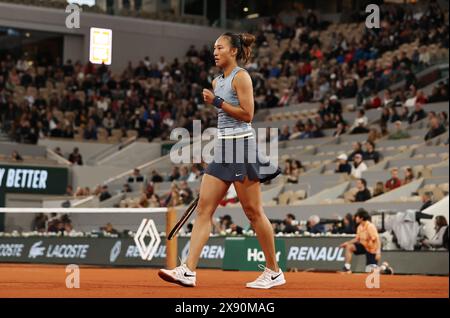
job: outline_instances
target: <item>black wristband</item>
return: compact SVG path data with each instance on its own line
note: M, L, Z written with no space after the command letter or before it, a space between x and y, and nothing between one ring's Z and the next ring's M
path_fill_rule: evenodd
M224 101L225 100L218 96L215 96L212 102L212 106L213 105L218 108L222 108L222 105Z

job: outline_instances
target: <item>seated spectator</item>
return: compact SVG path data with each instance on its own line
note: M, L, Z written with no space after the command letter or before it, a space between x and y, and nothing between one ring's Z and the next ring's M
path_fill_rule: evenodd
M423 105L419 103L416 103L415 107L414 112L412 112L408 120L410 125L411 124L414 123L423 119L427 117L427 113L423 110Z
M425 210L434 204L433 200L432 199L433 195L432 192L425 192L422 196L422 198L421 199L423 204L422 205L420 209L420 213L421 212Z
M80 155L79 150L76 146L73 150L74 151L70 154L68 159L72 164L83 165L83 162L81 154Z
M379 132L377 128L371 128L368 134L367 138L367 142L371 142L371 143L375 144L375 143L378 139L382 138L382 134Z
M326 231L325 226L322 224L320 224L320 217L316 215L313 215L309 217L307 223L307 231L313 234L318 234L327 232Z
M367 188L367 181L364 179L358 179L356 185L358 191L355 196L354 202L364 202L371 199L372 197L370 192Z
M64 158L64 156L62 152L60 147L56 147L54 150L55 154L59 155L59 156Z
M112 197L108 190L108 186L107 185L103 185L101 188L101 192L99 196L99 201L101 202L106 200Z
M392 168L391 171L391 178L385 182L385 188L388 192L389 191L393 190L402 186L402 181L399 179L398 174L399 169L397 168Z
M357 113L356 117L353 124L350 128L350 131L353 131L355 128L360 127L367 127L368 123L368 119L365 115L365 111L363 110L359 110Z
M85 128L84 133L84 139L89 140L97 140L97 129L95 121L91 118L89 121L88 126Z
M100 228L101 231L111 234L119 235L119 231L115 230L112 225L109 221L105 226L101 227Z
M145 208L149 207L149 201L147 197L146 193L142 193L139 198L138 205L139 208Z
M163 177L155 170L154 169L151 173L151 182L156 183L163 182Z
M380 155L378 151L375 150L375 145L373 142L369 141L365 143L365 146L366 150L363 154L363 158L366 162L368 160L372 160L376 163L378 163L380 159Z
M189 182L193 182L199 179L203 172L197 164L193 164L191 168L191 171L187 180Z
M351 213L347 213L344 217L342 221L343 222L338 223L333 227L332 232L334 234L355 234L356 232L356 228L355 223L353 219L353 215Z
M283 221L283 225L284 225L282 232L287 234L288 233L294 233L299 231L298 222L297 222L295 217L293 214L289 213L289 215L288 213Z
M353 161L356 154L363 154L362 145L360 142L353 142L352 145L352 149L353 149L352 153L348 156L348 160L351 161Z
M173 165L172 170L168 178L170 179L167 181L178 181L180 177L180 172L179 167L175 166L174 167Z
M124 193L128 193L132 192L132 189L128 183L125 183L123 186L122 191L120 192Z
M350 133L351 134L361 134L368 133L369 131L369 130L366 126L364 122L364 119L361 118L357 119L356 118L355 123L358 125L352 129Z
M180 184L180 194L182 203L186 205L190 204L194 199L192 190L190 188L188 185L187 181L181 181Z
M335 173L345 173L349 175L351 174L352 168L350 164L348 163L348 159L346 154L340 154L337 158L337 166L335 170Z
M332 95L329 100L328 106L327 109L328 113L332 114L337 115L342 113L342 104L338 101L338 97L336 95Z
M66 188L66 195L68 196L72 196L73 194L73 187L70 185L69 184Z
M383 108L384 109L389 108L392 106L394 106L394 100L392 97L392 92L390 89L386 89L383 93L383 98L381 104L381 105Z
M182 166L179 171L180 171L180 175L179 176L178 181L185 181L189 178L189 174L188 167L184 166Z
M285 141L289 140L290 135L290 129L288 125L284 125L281 130L278 140L281 141Z
M430 239L426 239L422 241L422 245L426 247L437 248L437 249L442 248L447 248L448 250L448 224L446 219L444 215L439 215L435 217L435 232L434 236ZM447 242L445 242L445 235L447 231Z
M385 193L385 190L383 182L377 182L373 191L373 197L376 197Z
M149 202L149 206L152 207L161 207L161 202L159 196L157 194L153 193L150 198Z
M427 141L436 137L446 132L446 128L440 122L438 117L435 117L430 120L430 125L431 125L430 129L425 136L425 141Z
M301 171L303 168L301 162L298 160L292 160L290 164L289 174L287 176L287 182L290 183L298 183L298 181Z
M23 161L23 160L22 156L18 153L19 152L15 150L11 153L11 157L10 157L12 161Z
M127 181L128 183L132 183L134 182L138 183L140 182L144 182L144 178L141 174L139 169L138 168L134 168L133 172L129 177Z
M36 215L32 222L32 230L35 231L40 232L44 232L47 230L46 227L48 219L47 215L44 214L44 213L40 213Z
M403 122L408 121L409 115L409 109L406 107L402 107L402 109L399 115L399 120Z
M358 179L362 177L362 173L368 169L366 164L363 161L363 156L360 154L356 154L354 157L351 174L352 177Z
M402 129L402 122L400 121L396 121L395 124L395 132L394 132L390 134L388 139L392 140L405 139L410 138L410 137L409 133Z
M338 122L337 127L333 134L333 137L339 137L341 135L346 133L346 128L344 124L343 123L339 123Z
M412 168L409 167L404 170L404 174L405 176L403 181L403 185L407 184L411 182L415 179L415 176Z

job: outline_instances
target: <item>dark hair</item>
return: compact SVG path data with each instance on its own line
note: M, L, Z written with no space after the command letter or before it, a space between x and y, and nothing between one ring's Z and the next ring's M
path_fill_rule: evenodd
M288 216L287 217L292 219L295 220L296 219L294 215L290 213L286 215Z
M435 217L436 229L438 230L443 227L448 225L447 221L445 217L446 216L441 215L439 215Z
M374 142L373 142L369 140L370 141L366 141L368 142L366 143L371 145L373 149L375 149L375 145Z
M250 58L251 54L251 45L255 42L256 38L252 34L246 33L235 33L227 32L221 35L228 37L231 47L239 49L235 60L242 60L246 64Z
M363 178L358 179L361 181L365 188L367 187L367 181Z
M358 217L364 220L365 221L369 220L371 219L369 214L365 209L361 208L360 209L359 208L355 214L355 218Z

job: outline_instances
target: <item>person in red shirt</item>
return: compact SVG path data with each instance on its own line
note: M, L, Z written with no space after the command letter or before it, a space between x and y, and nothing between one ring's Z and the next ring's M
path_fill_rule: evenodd
M385 184L385 189L388 191L394 190L395 189L402 186L402 182L398 177L398 168L393 168L391 171L391 177Z

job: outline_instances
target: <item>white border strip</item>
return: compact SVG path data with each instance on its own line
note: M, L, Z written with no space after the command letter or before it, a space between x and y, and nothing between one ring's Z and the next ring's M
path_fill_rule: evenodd
M167 212L169 208L0 208L0 213L93 213L91 214L100 213L156 213Z

